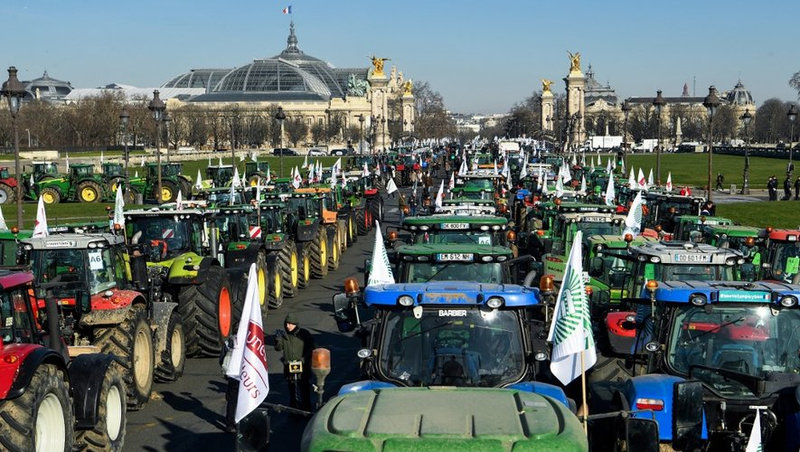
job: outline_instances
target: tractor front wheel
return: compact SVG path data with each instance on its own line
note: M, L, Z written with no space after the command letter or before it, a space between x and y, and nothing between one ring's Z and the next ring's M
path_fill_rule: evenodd
M309 247L306 243L302 248L299 254L299 261L298 288L304 289L308 287L310 283L312 277L311 264L311 258L309 252Z
M92 429L78 431L76 441L78 450L89 449L87 450L121 451L123 447L126 430L126 395L124 379L121 372L115 364L111 364L107 368L103 378L97 415L97 422Z
M186 349L185 336L182 322L177 312L173 309L166 326L166 345L155 369L155 374L159 381L175 381L183 375L186 359Z
M162 184L160 196L160 202L163 203L175 202L177 198L178 188L176 184L170 181L162 181Z
M139 409L149 400L154 380L154 365L155 361L153 340L148 320L146 307L142 304L132 305L124 321L114 327L106 328L98 328L95 332L95 345L98 345L103 353L112 354L123 369L123 376L127 390L127 401L130 409Z
M205 280L201 284L185 286L179 294L178 310L184 322L187 352L188 356L218 356L224 341L231 334L234 316L228 275L223 268L213 264L206 272Z
M284 295L287 297L292 298L296 296L298 291L299 277L299 260L296 246L293 241L287 241L287 242L283 249L279 258L283 267L282 273L284 277L283 282Z
M44 203L48 205L57 204L61 201L61 197L60 193L55 188L49 187L43 189L41 193L41 197Z
M27 388L20 397L0 401L0 443L5 451L20 452L72 451L74 436L74 422L73 407L66 378L56 366L51 364L42 364L36 370Z
M95 203L100 201L102 197L102 190L101 186L97 183L92 181L87 181L78 185L77 192L78 198L80 202L87 203Z
M315 238L310 244L311 265L312 275L314 278L321 279L325 277L328 273L328 265L329 253L327 233L325 225L320 225Z

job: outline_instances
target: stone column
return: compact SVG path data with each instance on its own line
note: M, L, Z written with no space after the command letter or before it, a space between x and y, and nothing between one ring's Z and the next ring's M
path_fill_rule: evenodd
M541 118L541 127L542 131L553 131L553 125L555 120L554 101L554 96L550 89L550 80L543 80L543 91L541 97L541 110L540 114Z
M566 83L567 101L567 111L568 121L573 121L572 135L569 137L571 145L580 145L585 141L586 137L584 122L585 120L585 105L584 101L585 83L585 78L580 68L580 54L570 55L571 67L568 76L563 79Z
M371 71L368 76L368 80L370 84L371 102L371 116L376 119L374 124L375 140L373 147L373 151L381 151L387 148L389 143L388 132L388 127L382 124L382 120L388 119L388 108L387 101L388 85L389 79L382 70L379 73L376 69Z
M407 80L403 87L404 91L401 99L403 127L402 129L404 134L411 134L414 132L415 112L415 99L412 90L412 85L410 80Z

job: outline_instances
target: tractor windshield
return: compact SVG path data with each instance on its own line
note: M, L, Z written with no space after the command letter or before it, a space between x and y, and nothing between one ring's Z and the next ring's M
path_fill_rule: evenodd
M261 209L261 229L266 233L276 233L283 232L283 218L280 210L274 209Z
M648 280L665 281L737 281L741 279L738 266L731 266L720 264L705 264L701 263L691 264L667 264L663 263L639 262L634 271L634 279L635 285L631 293L634 296L643 292L644 286Z
M64 283L69 287L59 284L54 289L54 294L63 297L73 297L75 289L82 286L87 288L90 294L97 294L116 287L115 269L110 248L92 248L90 249L66 249L32 250L30 256L31 267L36 281L41 284L48 283Z
M511 311L499 310L483 311L473 307L467 309L450 309L424 308L420 318L416 318L411 310L396 311L388 313L381 340L379 364L379 371L389 379L410 386L424 386L435 385L496 387L519 380L525 372L523 337L517 313Z
M482 189L490 191L494 191L494 183L492 179L478 178L470 178L465 180L463 187L471 189Z
M24 290L28 287L23 286L3 291L0 295L0 339L2 344L21 343L30 343L35 341L34 330L34 326L32 323L33 315L29 313L31 307L30 302Z
M249 226L245 215L235 214L236 215L222 216L215 217L215 222L223 242L234 242L248 239Z
M688 376L691 366L702 366L713 369L721 369L760 378L768 378L770 374L786 373L795 374L800 366L800 311L793 309L775 309L765 305L711 305L701 307L687 306L678 309L671 324L667 357L668 365L680 374ZM712 371L692 369L692 375L702 380L723 396L732 397L754 397L751 391L738 382Z
M125 225L128 228L131 238L141 232L141 235L137 243L145 244L162 249L162 255L174 256L191 250L192 246L190 239L189 221L178 221L177 216L173 217L153 217L141 216L128 220L130 226Z
M408 262L406 265L406 271L400 273L406 277L400 282L416 283L422 283L432 281L470 281L482 283L487 283L500 284L505 282L503 267L501 263L490 263L482 262L478 263L452 262Z
M796 284L800 282L800 271L798 271L800 266L800 243L796 242L787 242L783 243L775 243L773 252L772 273L775 279Z

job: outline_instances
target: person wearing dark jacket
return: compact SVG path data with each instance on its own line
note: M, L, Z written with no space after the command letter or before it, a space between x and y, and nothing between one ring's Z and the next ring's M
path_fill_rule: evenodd
M297 317L292 313L288 313L284 322L284 330L277 330L275 350L283 352L284 374L289 385L290 407L311 411L311 394L310 373L311 357L314 346L314 339L309 331L299 327Z
M783 185L784 191L784 195L783 200L790 200L791 198L791 189L792 185L791 182L791 178L788 174L784 181Z

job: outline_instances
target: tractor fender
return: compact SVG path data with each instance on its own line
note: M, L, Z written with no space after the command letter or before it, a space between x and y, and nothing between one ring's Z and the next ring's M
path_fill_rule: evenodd
M621 395L625 400L634 417L640 417L654 420L658 423L659 437L660 441L673 441L673 408L674 384L686 380L677 376L661 374L637 375L626 382ZM648 399L658 401L663 401L663 410L643 411L637 407L637 400ZM708 438L705 416L703 413L703 422L701 438L706 439Z
M13 372L9 376L15 376L13 381L4 394L0 393L1 399L13 399L22 395L28 387L33 376L37 368L43 364L51 364L55 365L66 374L66 367L65 358L56 351L39 345L31 344L25 344L18 352L13 354L22 357L21 362ZM4 349L4 356L10 356L10 348L7 344ZM6 375L5 368L2 373ZM4 384L0 389L4 389Z
M326 232L329 242L330 243L331 243L335 242L337 229L336 223L334 223L334 224L326 226Z
M180 264L174 263L170 269L168 283L176 285L189 285L202 284L207 276L209 268L214 265L220 266L219 260L207 257L200 257L200 262L193 261L189 266L194 267L196 264L199 268L197 270L189 269L185 266L178 268Z
M127 315L131 306L135 304L142 304L146 303L144 296L139 292L128 290L122 290L109 297L102 306L93 302L91 311L87 313L83 313L80 318L80 326L86 327L87 326L110 325L122 323Z
M297 229L297 241L302 242L312 241L316 235L320 224L318 220L315 220L309 225L302 224L302 222L298 222Z
M71 360L68 367L76 424L77 429L82 430L91 429L96 425L100 402L100 395L104 377L108 368L115 359L113 355L101 353L91 353L77 356Z
M573 405L571 405L562 388L551 384L535 381L527 381L514 384L507 387L509 389L514 389L526 392L534 393L550 397L561 403L570 410L574 409Z
M154 302L152 305L153 317L151 322L155 327L155 355L158 359L166 349L169 338L167 337L168 331L169 320L173 311L177 306L178 304L174 302Z

